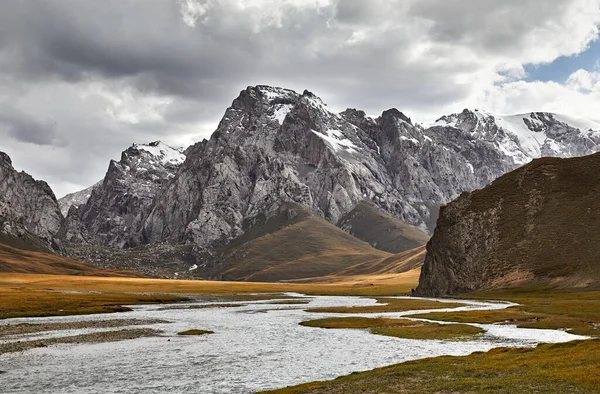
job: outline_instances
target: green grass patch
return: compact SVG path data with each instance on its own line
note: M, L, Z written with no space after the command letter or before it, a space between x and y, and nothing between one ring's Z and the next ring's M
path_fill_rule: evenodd
M448 324L424 323L418 325L395 327L385 327L372 329L371 332L374 334L410 339L429 340L447 340L468 339L474 336L485 333L483 329L473 326L465 324Z
M346 318L326 318L301 322L300 325L310 327L328 328L332 329L349 328L359 329L383 327L402 326L416 325L417 322L406 319L376 318L354 317L348 317Z
M178 333L178 335L187 336L198 336L202 335L213 334L214 332L215 331L205 330L195 329L192 329L184 331Z
M381 318L349 317L347 318L329 318L306 321L299 324L303 326L336 329L369 329L372 334L382 335L412 339L451 340L478 335L484 332L482 329L464 324L448 324L444 325L435 323L426 323L405 319Z
M309 312L334 313L376 313L401 312L413 310L421 310L436 309L460 307L466 305L461 303L450 303L417 299L377 298L378 304L371 306L343 307L337 307L317 308L306 310Z

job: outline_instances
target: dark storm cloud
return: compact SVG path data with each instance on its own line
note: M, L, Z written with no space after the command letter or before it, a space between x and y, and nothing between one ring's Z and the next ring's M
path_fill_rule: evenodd
M8 136L13 138L18 141L40 145L62 145L66 143L57 133L56 128L56 123L53 121L44 121L36 119L29 115L23 113L17 109L6 106L0 107L0 130L4 128Z

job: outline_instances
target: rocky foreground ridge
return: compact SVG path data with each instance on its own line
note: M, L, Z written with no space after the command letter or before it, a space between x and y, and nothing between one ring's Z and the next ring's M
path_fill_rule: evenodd
M507 287L531 285L561 287L581 287L600 286L600 246L597 241L600 225L600 153L588 156L568 159L541 158L499 178L486 188L462 195L456 200L441 209L437 227L427 246L427 252L416 295L434 297Z

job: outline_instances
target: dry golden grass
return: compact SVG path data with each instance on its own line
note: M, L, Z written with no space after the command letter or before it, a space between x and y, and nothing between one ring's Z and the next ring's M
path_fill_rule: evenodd
M416 299L377 298L378 304L371 306L341 307L331 307L310 309L309 312L336 313L377 313L402 312L412 310L421 310L436 309L460 307L466 305L461 303L453 303Z
M167 280L140 278L82 277L54 275L3 273L0 277L0 318L99 313L129 310L120 305L174 302L186 299L186 295L215 295L238 299L263 297L265 299L277 298L270 295L251 295L255 293L296 292L307 294L375 296L407 294L415 284L415 275L398 275L380 280L374 276L370 282L365 278L330 284L301 284L199 281ZM85 292L100 292L91 295Z

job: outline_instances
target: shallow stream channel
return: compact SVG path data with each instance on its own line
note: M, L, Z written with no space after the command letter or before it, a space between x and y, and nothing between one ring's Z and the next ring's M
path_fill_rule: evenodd
M486 351L496 347L531 347L541 343L556 343L585 338L557 330L523 329L511 325L471 324L485 330L484 334L465 340L452 341L403 339L371 334L369 330L312 328L298 325L302 321L331 317L401 317L430 312L426 310L389 313L341 314L306 312L308 308L376 305L376 299L359 297L307 296L287 292L287 297L304 300L307 304L283 304L279 294L272 300L229 302L223 307L203 307L223 303L198 301L183 304L132 306L133 311L113 314L40 318L25 318L2 320L0 326L28 323L36 324L138 319L148 323L119 329L155 329L161 332L154 335L115 342L54 344L44 347L0 354L0 393L250 393L336 377L411 360L444 355L467 355L476 351ZM105 327L60 330L32 333L22 333L0 336L0 344L57 338L117 330ZM466 303L464 307L435 310L486 310L503 309L515 304L500 302L478 302L444 299L438 301ZM191 329L211 330L213 334L198 336L181 336L176 333Z

